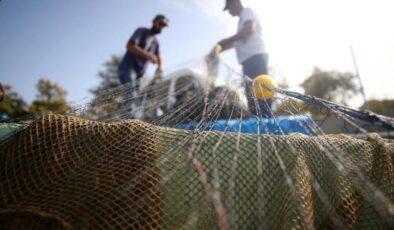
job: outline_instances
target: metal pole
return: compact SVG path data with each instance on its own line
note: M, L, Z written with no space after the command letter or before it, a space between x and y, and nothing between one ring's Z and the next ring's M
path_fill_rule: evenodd
M356 59L354 52L354 51L351 45L350 44L350 48L353 61L355 68L356 73L356 77L358 78L360 86L360 90L364 101L364 106L363 104L362 108L368 109L368 101L367 101L365 93L363 84L360 76Z

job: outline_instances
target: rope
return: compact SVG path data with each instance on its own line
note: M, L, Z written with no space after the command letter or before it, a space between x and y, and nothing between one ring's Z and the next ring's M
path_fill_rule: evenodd
M339 111L352 117L361 120L379 125L380 125L386 128L394 130L394 119L390 117L385 116L376 114L372 112L368 111L365 112L356 110L348 107L331 102L320 98L308 95L301 94L299 93L276 88L275 91L276 92L301 100L305 102L309 103L325 108Z

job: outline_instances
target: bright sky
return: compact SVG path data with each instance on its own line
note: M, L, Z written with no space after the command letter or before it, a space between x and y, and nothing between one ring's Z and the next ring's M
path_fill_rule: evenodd
M68 101L79 101L90 95L88 90L99 84L98 72L103 69L103 63L109 60L112 55L124 55L126 42L136 27L143 26L150 26L154 15L161 12L170 18L170 25L158 38L161 44L163 57L166 68L173 69L189 60L202 56L211 49L216 42L235 33L237 18L232 18L227 12L223 12L224 0L71 0L0 0L0 82L9 84L29 102L35 98L37 80L44 77L64 87L68 93L67 97ZM355 71L349 46L353 46L367 98L394 99L393 81L394 71L394 37L392 8L389 0L333 0L329 1L317 0L243 0L244 5L254 8L260 16L266 43L270 56L270 64L279 80L285 79L294 90L300 90L297 86L310 75L315 66L326 70ZM240 71L233 50L221 55L224 61Z

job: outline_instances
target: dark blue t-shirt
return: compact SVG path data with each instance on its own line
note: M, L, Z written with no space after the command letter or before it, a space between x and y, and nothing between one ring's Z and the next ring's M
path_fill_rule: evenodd
M152 30L148 28L141 28L136 29L134 33L129 40L128 43L136 44L141 48L148 52L158 55L160 55L159 44ZM119 69L127 71L132 70L136 71L137 77L142 77L145 72L149 60L144 57L135 55L127 50L119 66Z

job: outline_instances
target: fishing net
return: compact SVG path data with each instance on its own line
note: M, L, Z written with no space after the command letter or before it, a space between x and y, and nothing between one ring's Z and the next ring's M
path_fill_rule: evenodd
M363 136L359 138L350 135L325 133L319 121L305 114L292 93L278 90L274 102L286 107L279 112L275 110L273 119L250 115L241 91L242 77L221 63L215 70L199 72L191 69L176 72L168 77L154 79L155 83L138 89L131 85L124 85L104 92L88 102L81 102L65 115L49 113L43 114L0 139L0 229L389 229L394 228L394 172L393 167L394 143L373 132L389 131L390 121L381 120L379 116L370 116L371 120L360 121L357 111L336 107L328 102L318 100L336 118ZM207 66L204 60L187 64L201 70ZM216 83L233 75L239 76L231 82Z
M262 227L268 229L343 227L387 227L393 210L390 204L394 197L394 183L391 144L373 134L365 140L352 139L344 135L331 135L316 137L309 137L299 134L285 136L240 134L209 131L205 132L195 132L155 126L139 121L128 120L108 122L95 122L74 117L49 114L37 120L13 138L2 145L1 154L1 224L18 227L34 226L33 223L51 227L104 229L115 228L154 229L208 229L229 226L238 229L254 229ZM377 190L382 194L375 194Z

